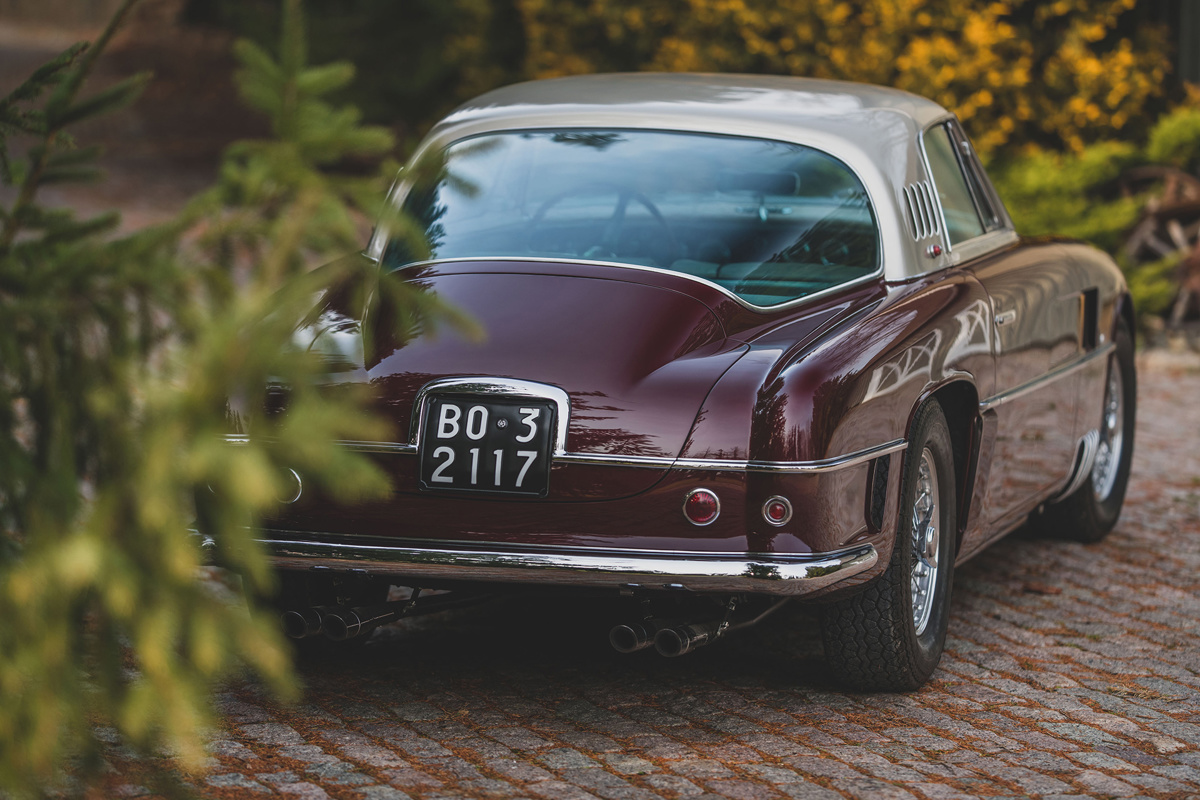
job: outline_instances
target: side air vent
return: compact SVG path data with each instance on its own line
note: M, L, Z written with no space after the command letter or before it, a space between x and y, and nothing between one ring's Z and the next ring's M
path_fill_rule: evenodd
M882 529L887 498L888 480L890 469L891 455L885 455L871 461L870 487L867 512L869 526L872 532L877 532Z
M910 226L915 240L919 242L925 239L935 236L940 233L940 225L932 190L928 181L924 181L908 185L904 189L904 193Z

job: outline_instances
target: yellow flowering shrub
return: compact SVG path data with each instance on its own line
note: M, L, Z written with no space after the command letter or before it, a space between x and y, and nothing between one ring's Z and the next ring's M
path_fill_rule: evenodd
M1169 65L1164 33L1152 27L1119 24L1137 0L859 0L515 0L525 31L525 73L536 78L588 72L638 70L748 72L843 79L893 85L934 99L955 111L971 131L979 149L985 154L1030 141L1079 150L1088 142L1106 138L1144 121L1143 109L1161 94Z

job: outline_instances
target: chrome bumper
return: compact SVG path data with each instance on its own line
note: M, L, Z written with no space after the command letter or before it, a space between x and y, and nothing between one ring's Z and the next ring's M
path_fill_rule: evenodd
M323 542L279 539L263 540L278 569L305 570L316 567L361 571L380 576L420 580L492 582L589 587L664 589L718 593L752 593L783 596L797 596L811 593L872 568L879 558L874 546L866 545L838 552L807 555L760 554L713 554L676 552L494 549L442 543L371 544Z

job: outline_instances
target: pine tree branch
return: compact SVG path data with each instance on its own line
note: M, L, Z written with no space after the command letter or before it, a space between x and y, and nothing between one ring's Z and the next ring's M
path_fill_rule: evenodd
M125 17L138 0L124 0L96 42L86 50L77 66L67 74L47 103L46 121L48 126L43 136L43 143L25 175L11 213L0 230L0 257L8 254L21 228L20 223L24 210L32 205L55 145L59 142L63 124L55 121L62 119L71 102L77 95L83 82L90 73L98 57L103 51Z

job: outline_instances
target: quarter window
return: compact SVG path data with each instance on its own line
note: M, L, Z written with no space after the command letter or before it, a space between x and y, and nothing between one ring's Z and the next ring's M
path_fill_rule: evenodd
M951 246L983 234L985 230L956 152L957 148L946 125L940 125L928 130L924 137L925 150L943 212Z

